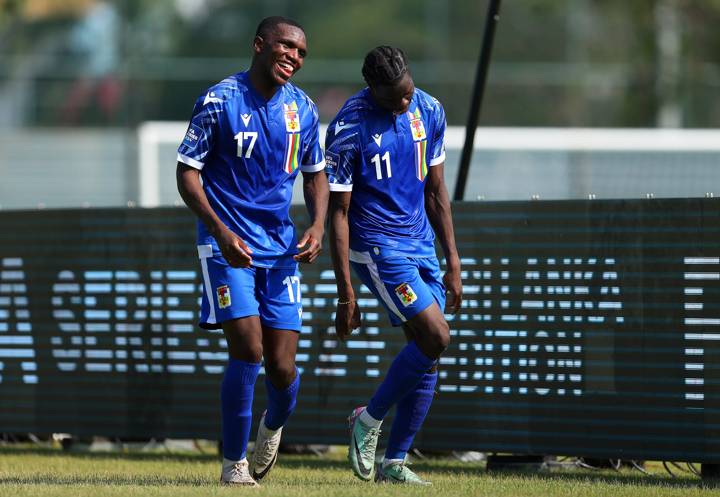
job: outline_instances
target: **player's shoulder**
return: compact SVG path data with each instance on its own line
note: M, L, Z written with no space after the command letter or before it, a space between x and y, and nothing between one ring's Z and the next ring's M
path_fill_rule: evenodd
M341 130L355 128L366 121L366 115L371 108L367 89L364 89L348 98L335 117L330 124L330 128L335 131L335 134L339 134Z
M313 112L317 112L317 107L314 101L300 88L296 86L291 82L287 82L284 86L284 90L286 95L285 100L292 100L296 102L298 106L306 106L313 110Z
M332 144L339 145L344 144L349 145L355 142L360 135L362 129L362 125L366 123L366 113L369 107L361 92L354 95L348 99L328 126L326 140L326 144Z
M199 96L197 102L201 106L205 106L209 104L217 104L221 105L248 91L247 84L242 76L243 73L237 73L227 77L221 81L214 84Z
M422 110L429 113L444 113L443 107L441 103L438 99L421 89L417 88L416 87L415 92L418 106L422 107Z

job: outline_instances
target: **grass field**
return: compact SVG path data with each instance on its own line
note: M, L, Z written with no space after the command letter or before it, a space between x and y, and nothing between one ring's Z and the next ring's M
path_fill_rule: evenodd
M324 456L281 455L279 464L259 489L221 487L217 482L219 475L219 463L216 455L187 452L64 452L59 449L9 445L0 448L0 497L38 496L170 496L174 497L228 495L249 492L256 496L329 497L359 496L376 497L406 495L454 497L477 496L519 497L590 496L680 496L684 497L720 495L720 482L704 482L689 473L681 477L671 478L658 463L649 465L650 476L631 469L624 469L619 472L561 468L541 473L486 473L482 464L445 459L426 459L412 464L414 470L435 483L432 487L421 488L365 483L354 478L346 463L344 451L337 449Z

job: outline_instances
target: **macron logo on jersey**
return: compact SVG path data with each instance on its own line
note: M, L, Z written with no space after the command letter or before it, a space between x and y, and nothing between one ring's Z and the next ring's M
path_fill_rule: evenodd
M246 127L247 127L252 116L250 115L252 114L241 114L241 118L245 126Z
M381 134L377 133L373 135L373 139L379 148L381 146L382 136Z
M353 123L347 124L341 120L336 123L335 130L335 135L339 134L342 130L356 126L357 125Z
M204 100L203 105L207 105L209 103L222 103L223 99L216 97L216 94L213 92L208 92L206 95Z

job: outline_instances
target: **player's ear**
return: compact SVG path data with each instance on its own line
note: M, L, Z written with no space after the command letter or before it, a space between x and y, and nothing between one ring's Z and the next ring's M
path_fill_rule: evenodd
M259 54L262 50L264 43L264 41L262 37L258 35L257 37L256 35L253 41L253 49L256 54Z

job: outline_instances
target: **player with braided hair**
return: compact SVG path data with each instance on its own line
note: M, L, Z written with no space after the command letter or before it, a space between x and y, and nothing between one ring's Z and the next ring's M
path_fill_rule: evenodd
M367 53L361 73L369 86L348 100L328 128L326 143L326 171L330 186L330 245L338 292L335 327L338 338L344 340L361 325L360 310L351 281L350 266L385 307L394 326L402 326L408 343L396 357L367 406L355 409L349 418L351 433L349 457L354 472L360 479L394 483L429 484L404 465L405 457L426 416L433 398L439 357L449 344L449 328L442 311L455 313L460 308L462 296L460 261L455 244L449 197L443 178L445 117L441 104L427 93L415 88L404 53L399 48L380 46ZM394 405L396 412L383 463L375 470L375 452L383 418ZM447 271L442 278L434 246L436 234L447 262Z
M402 76L408 72L407 62L404 54L401 49L387 46L380 46L367 54L362 70L363 76L368 85L374 87L391 84L399 80Z

